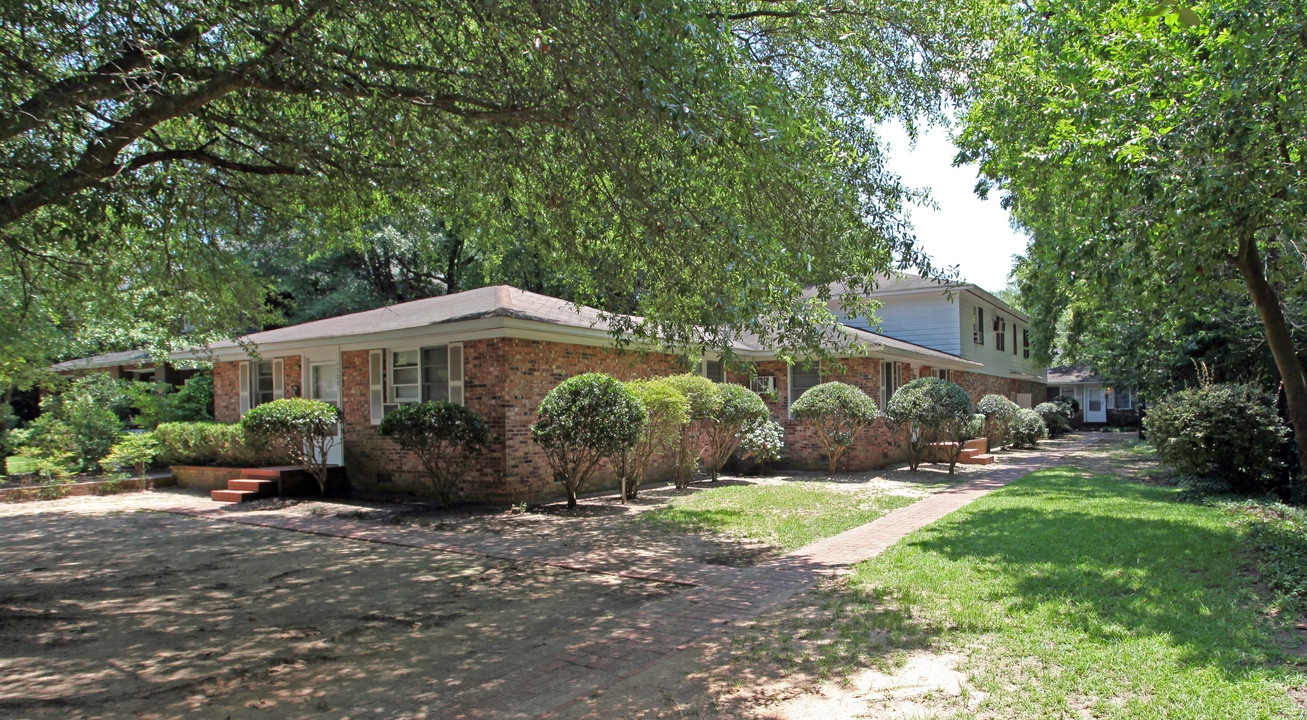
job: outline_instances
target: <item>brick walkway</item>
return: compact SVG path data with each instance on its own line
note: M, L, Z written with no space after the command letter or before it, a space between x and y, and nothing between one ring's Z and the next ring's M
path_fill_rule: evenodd
M593 693L645 671L669 655L783 604L797 594L813 587L820 578L875 556L900 539L984 495L1037 469L1058 465L1065 455L1076 452L1098 439L1093 434L1045 454L1016 458L992 467L981 477L887 514L874 521L761 564L741 569L612 551L592 552L579 557L568 556L551 546L514 545L491 538L409 529L385 529L341 518L264 515L256 517L225 512L203 499L150 508L223 521L423 549L543 564L583 572L610 574L629 579L673 583L688 589L645 606L626 628L561 649L553 660L524 674L520 667L506 665L501 676L455 694L434 716L453 720L479 718L549 718Z

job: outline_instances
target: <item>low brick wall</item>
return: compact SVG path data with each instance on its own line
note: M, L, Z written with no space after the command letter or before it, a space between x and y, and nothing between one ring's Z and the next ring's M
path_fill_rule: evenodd
M0 489L0 502L22 502L34 500L55 498L42 498L41 493L51 489L40 485L6 488ZM148 486L155 488L176 486L176 480L172 477L165 476L145 479L135 478L116 481L119 485L117 492L142 491ZM58 497L77 496L87 496L101 494L101 486L108 482L116 482L111 480L101 480L74 483L58 487Z
M240 468L205 466L169 466L178 487L208 491L219 489L226 489L228 480L242 478L245 468Z

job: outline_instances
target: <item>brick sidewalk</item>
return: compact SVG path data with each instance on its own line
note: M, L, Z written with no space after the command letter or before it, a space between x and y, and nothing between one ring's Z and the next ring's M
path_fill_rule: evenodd
M647 670L671 654L779 606L797 594L813 587L821 578L879 554L900 539L984 495L1038 469L1057 465L1064 457L1096 442L1096 435L1074 441L1056 452L1013 459L986 472L984 476L887 514L874 521L755 566L741 569L606 551L571 558L550 547L512 545L489 538L471 538L463 534L378 528L358 521L328 517L242 516L214 509L213 503L200 499L151 509L237 523L430 550L543 564L577 571L608 574L635 580L673 583L690 589L648 604L627 627L562 649L551 662L525 672L518 666L506 666L502 675L479 686L463 689L438 708L436 716L453 720L480 718L546 718L562 712L595 692Z

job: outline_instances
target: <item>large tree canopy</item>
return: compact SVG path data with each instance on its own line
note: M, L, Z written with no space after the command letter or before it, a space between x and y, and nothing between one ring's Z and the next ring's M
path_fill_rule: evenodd
M0 14L0 269L15 298L8 320L36 310L60 323L85 312L91 297L153 288L130 312L165 316L194 331L227 329L251 322L249 298L259 296L229 252L288 220L341 231L416 204L475 233L484 246L528 243L546 273L566 275L583 303L636 289L644 323L620 329L677 343L717 345L744 330L796 347L815 345L824 315L801 295L803 286L844 281L854 295L893 263L929 269L905 225L903 206L910 194L885 170L873 128L878 121L934 115L973 53L969 1L823 0L592 2L377 0L290 0L285 2L103 0L99 2L5 4Z
M1307 383L1285 308L1299 303L1307 287L1303 250L1307 216L1307 50L1301 38L1306 18L1301 4L1272 0L1256 4L1219 0L1192 6L1147 9L1134 2L1087 0L1014 6L1013 31L996 39L992 73L976 91L962 139L966 159L978 159L989 184L1002 186L1016 218L1033 236L1020 276L1024 302L1039 319L1037 342L1047 352L1055 322L1069 306L1080 311L1079 323L1096 324L1085 312L1107 311L1142 335L1148 331L1136 325L1168 317L1170 307L1211 308L1198 319L1205 322L1252 306L1278 372L1295 429L1300 456L1307 457ZM1231 302L1231 289L1242 287L1243 302Z

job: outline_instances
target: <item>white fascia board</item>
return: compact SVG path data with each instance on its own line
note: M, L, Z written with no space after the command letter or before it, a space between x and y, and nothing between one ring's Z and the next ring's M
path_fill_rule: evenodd
M980 300L1016 317L1022 322L1028 325L1030 324L1030 319L1028 315L1012 307L997 297L977 286L970 285L965 288Z

